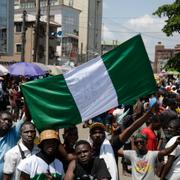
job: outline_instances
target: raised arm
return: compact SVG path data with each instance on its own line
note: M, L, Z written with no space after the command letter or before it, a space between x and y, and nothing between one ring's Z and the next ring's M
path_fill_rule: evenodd
M76 159L76 155L68 153L66 151L63 145L60 143L58 147L58 151L62 158L63 157L67 162L71 162L69 161Z
M178 145L180 144L180 137L178 137L173 145L167 148L160 151L159 151L158 155L158 159L160 159L165 156L170 154L177 146Z
M130 125L128 128L124 129L124 130L119 136L120 141L124 143L136 130L144 124L144 123L149 117L151 113L151 109L150 111L145 112L143 116L142 116Z
M69 165L65 175L64 180L73 180L74 178L74 172L73 174L75 167L75 160L74 160L72 161L71 161Z
M118 156L123 157L124 157L124 154L123 149L119 149L118 152Z
M165 177L171 168L172 165L175 158L175 156L171 155L169 157L168 155L168 160L164 167L161 175L160 180L164 180Z

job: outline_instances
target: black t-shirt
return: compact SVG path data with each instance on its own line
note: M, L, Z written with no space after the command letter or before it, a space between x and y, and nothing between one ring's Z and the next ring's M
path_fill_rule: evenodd
M106 178L111 179L111 176L109 172L105 163L104 159L97 158L93 158L89 164L85 166L84 165L82 166L77 160L76 162L76 166L74 171L75 179L78 180L90 180L94 178L98 178L96 179L101 180L102 178Z

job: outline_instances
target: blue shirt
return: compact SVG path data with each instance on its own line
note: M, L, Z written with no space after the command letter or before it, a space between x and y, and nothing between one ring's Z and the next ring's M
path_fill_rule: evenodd
M23 120L21 120L17 122L3 137L0 137L0 180L4 179L3 178L3 171L4 157L5 153L14 146L16 145L18 140L19 140L20 136L20 129L21 125L23 122Z

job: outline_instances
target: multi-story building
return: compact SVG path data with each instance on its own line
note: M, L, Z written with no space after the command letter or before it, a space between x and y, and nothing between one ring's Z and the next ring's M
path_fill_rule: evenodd
M14 52L12 56L2 56L1 55L0 60L2 64L10 64L16 62L21 61L22 51L23 46L24 48L24 60L27 62L33 62L33 57L34 33L35 21L35 17L34 15L26 14L25 21L25 38L24 45L22 40L23 36L23 18L22 14L16 14L14 17ZM40 22L39 45L38 58L38 62L43 63L45 63L45 52L46 46L45 48L46 40L46 25L47 23L45 18L41 17ZM49 39L49 64L56 64L56 51L57 39L53 37L55 36L50 36ZM53 32L57 31L57 29L60 25L52 21L50 21L50 35Z
M161 42L157 42L159 43L155 46L155 55L154 68L153 68L155 73L157 73L161 72L163 68L170 58L174 57L176 53L180 53L180 44L178 44L173 48L165 48L165 47Z
M13 52L13 14L14 10L13 3L15 3L11 0L1 0L0 3L0 55L5 55L12 54Z
M67 5L72 6L76 8L81 10L79 21L79 49L80 59L84 61L85 60L86 61L89 59L93 58L93 57L101 54L101 39L102 13L102 9L103 3L102 5L102 0L64 0L63 3Z
M56 39L57 38L59 42L57 45L56 54L59 61L59 64L62 64L68 61L68 60L72 60L76 62L78 58L78 49L79 29L79 16L80 10L76 9L71 6L68 6L64 4L62 0L50 0L50 19L56 22L62 26L57 30L56 35ZM29 1L23 0L16 0L15 5L15 13L19 13L23 11L25 8L27 12L34 15L36 14L35 0L27 0ZM40 3L40 12L41 16L46 17L46 8L47 10L46 4L47 0L41 0Z
M62 46L57 47L58 54L62 62L64 58L65 59L77 59L82 62L86 61L92 58L98 54L101 54L101 36L102 14L102 0L51 0L51 11L50 13L52 18L63 26L59 30L63 32L63 37L60 39L63 41ZM34 8L35 10L34 4L35 0L16 0L15 9L21 9L25 8L30 13L35 13ZM41 0L41 14L45 16L46 10L46 0ZM79 58L77 57L79 53Z

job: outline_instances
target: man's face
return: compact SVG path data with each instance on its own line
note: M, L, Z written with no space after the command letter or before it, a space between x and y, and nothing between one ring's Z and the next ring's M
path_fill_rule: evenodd
M1 131L8 132L12 125L12 118L9 114L5 113L2 113L0 117L0 127Z
M158 115L156 115L152 114L150 118L150 121L152 125L152 129L155 130L159 130L161 127L161 123ZM156 105L155 104L155 106L156 106Z
M169 124L168 129L168 131L167 131L169 135L169 137L173 137L174 136L179 135L180 129L180 127L177 127L171 124Z
M21 132L21 137L23 142L27 144L30 144L34 143L35 135L36 137L36 132L34 126L31 124L26 124L22 127Z
M88 163L91 158L91 147L87 144L81 144L77 146L75 150L77 157L78 161L82 164L88 164Z
M104 130L99 128L97 128L93 129L90 133L90 136L93 142L93 144L97 145L101 145L103 142L105 138L105 134Z
M141 152L145 150L146 150L146 141L145 140L141 138L138 138L134 140L134 144L139 152Z
M56 154L58 146L58 141L55 139L48 139L43 141L41 146L44 153L49 156L54 156Z

